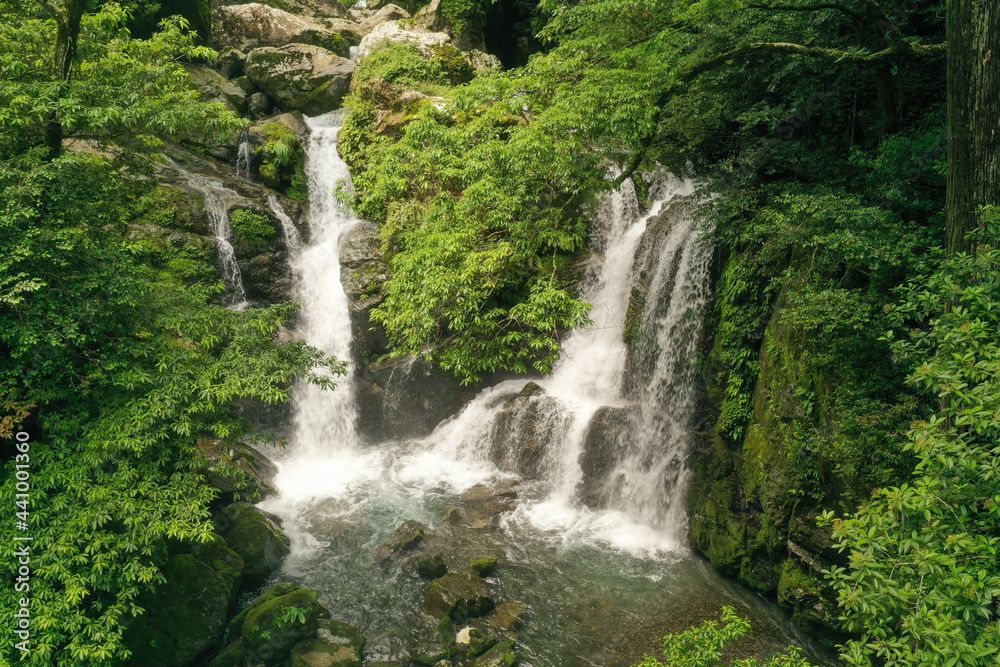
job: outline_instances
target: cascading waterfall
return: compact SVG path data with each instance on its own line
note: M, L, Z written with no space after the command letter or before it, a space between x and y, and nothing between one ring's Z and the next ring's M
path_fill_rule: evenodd
M343 115L335 113L305 119L311 131L305 167L310 197L310 243L292 252L292 267L301 308L298 327L299 334L312 345L341 360L351 359L352 329L347 298L340 279L339 247L341 234L359 221L350 214L344 212L331 195L341 181L349 182L350 176L346 166L337 154L337 136ZM329 494L337 485L337 480L346 483L354 473L363 468L357 430L357 412L351 372L335 379L339 388L328 392L315 385L302 383L295 388L292 436L295 460L306 464L285 466L276 481L286 497L306 499ZM298 235L275 199L269 198L272 208L284 227L290 250L299 243Z
M209 218L209 229L216 243L219 264L225 285L224 304L228 307L238 310L244 310L249 305L240 269L236 260L234 249L229 239L231 231L228 209L240 199L239 195L227 186L219 179L192 173L172 163L187 185L201 194L203 198L204 208Z
M518 661L528 667L631 665L623 648L638 618L691 618L707 605L738 603L753 619L755 630L773 638L772 649L787 643L794 633L761 599L740 590L679 548L682 520L676 499L683 482L683 458L694 400L692 360L708 290L708 247L699 242L699 227L693 216L675 216L659 248L641 327L662 351L645 375L639 402L623 388L629 354L622 340L637 251L650 219L691 194L693 183L669 178L657 188L656 202L644 216L629 183L605 199L595 216L594 257L581 285L581 295L593 304L593 325L572 332L564 342L564 353L552 375L527 384L525 379L510 380L486 389L424 439L361 444L352 376L340 377L334 392L305 385L295 387L295 413L288 451L275 451L279 494L264 501L264 508L282 517L293 547L279 576L317 589L325 605L370 636L413 626L426 587L406 567L390 568L374 559L375 550L404 519L417 519L448 544L444 556L451 569L489 552L503 563L491 586L502 599L521 599L529 607L530 620L518 633ZM350 175L335 151L340 116L334 114L306 120L312 131L305 158L310 200L310 240L295 250L288 224L272 201L272 210L285 227L301 307L298 331L309 343L343 359L351 359L352 332L347 299L340 281L339 245L342 234L358 221L340 209L330 193ZM581 503L579 488L585 477L580 458L596 414L610 408L635 414L617 449L624 451L605 483L604 502L595 510ZM494 489L523 478L534 479L517 487L517 507L506 514L476 518L475 484ZM525 470L509 470L502 455L524 445L541 447ZM459 523L441 519L458 511Z
M269 193L267 196L267 202L272 212L281 224L286 245L291 257L295 258L301 250L302 244L301 237L298 230L291 219L286 212L275 194Z
M248 133L245 129L240 138L238 149L236 168L238 177L248 179L250 174L250 163L252 147L249 138Z

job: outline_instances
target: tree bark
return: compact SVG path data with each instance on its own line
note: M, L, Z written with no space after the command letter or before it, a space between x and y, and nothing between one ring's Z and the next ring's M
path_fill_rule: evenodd
M56 19L57 27L53 66L55 75L59 78L61 87L67 86L71 80L82 18L85 11L85 2L81 0L66 0L61 8L47 2L42 5ZM46 126L46 144L48 148L48 159L53 160L59 156L62 149L63 127L57 112L53 112Z
M979 227L979 210L981 206L1000 205L1000 3L995 0L947 0L947 41L949 45L947 63L948 163L946 217L946 244L949 255L973 250L968 234Z

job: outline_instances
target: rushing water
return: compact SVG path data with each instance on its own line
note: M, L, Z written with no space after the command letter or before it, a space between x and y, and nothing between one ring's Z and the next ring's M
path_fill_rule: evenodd
M205 210L209 218L210 233L215 241L219 264L225 285L223 304L237 310L244 310L249 305L242 277L230 239L231 231L228 208L241 199L236 192L229 188L219 179L189 172L173 162L173 165L188 186L199 192L202 196Z
M717 615L720 605L732 604L754 621L753 636L743 646L748 655L772 652L790 642L807 643L776 607L723 579L685 548L681 497L694 397L694 355L708 293L709 254L696 218L679 210L657 248L653 277L642 318L643 332L658 347L636 398L624 389L628 354L622 339L631 287L634 258L649 221L692 194L694 183L668 178L655 189L656 204L643 214L629 185L605 199L594 215L593 259L582 282L582 296L592 304L592 325L570 333L554 374L526 387L526 380L511 380L485 390L425 439L363 445L359 437L352 376L341 377L336 392L297 386L290 448L277 452L279 496L268 499L263 506L282 517L294 544L278 577L316 588L335 617L356 625L370 637L417 624L424 583L409 571L376 563L374 552L402 520L415 519L426 524L452 569L464 567L469 558L494 555L501 566L490 582L497 601L520 600L526 605L526 624L517 632L519 663L526 666L627 665L656 647L662 634ZM350 175L335 151L340 116L333 114L307 120L312 132L307 152L311 230L309 243L292 255L301 312L299 331L310 343L343 359L350 359L352 334L347 299L340 282L339 241L356 220L338 207L330 192ZM582 466L598 414L623 414L601 481L589 480ZM483 512L482 498L499 487L516 496L516 506L500 514ZM522 458L527 441L539 447L531 467Z

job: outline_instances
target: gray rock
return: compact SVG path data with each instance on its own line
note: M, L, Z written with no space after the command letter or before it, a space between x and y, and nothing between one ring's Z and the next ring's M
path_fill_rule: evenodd
M399 556L414 550L424 538L427 527L414 520L407 520L402 523L376 552L376 559L382 561L394 556Z
M277 48L268 47L255 49L249 53L246 66L247 75L257 87L268 94L275 103L285 108L300 110L309 116L320 115L338 108L344 95L348 92L354 69L354 63L320 47L303 44L292 44Z
M487 53L477 49L473 49L462 53L466 59L474 70L483 71L502 70L503 66L499 58L493 54Z
M424 26L414 23L404 23L400 21L390 21L373 26L371 32L362 39L358 49L356 63L360 64L368 54L386 44L394 43L401 44L410 44L416 47L419 52L426 57L431 57L435 55L435 49L449 43L450 39L445 32L430 32ZM395 5L388 5L383 11Z
M243 51L236 49L229 49L219 55L213 65L220 75L226 79L234 79L242 75L246 55Z
M221 102L233 111L239 114L245 113L247 106L246 91L230 81L217 71L205 65L183 63L182 65L189 76L201 91L202 100L208 102Z
M248 97L248 115L253 118L260 118L269 114L272 107L270 98L264 92L255 92Z
M388 22L411 18L410 14L404 9L394 4L389 3L382 6L376 11L366 18L359 22L362 28L369 31L373 30L378 26Z
M494 602L490 595L482 578L466 572L451 572L431 582L425 593L423 610L436 618L449 617L457 622L482 616L494 608Z
M307 44L317 46L346 57L350 46L349 41L326 24L259 3L219 7L217 15L217 28L214 33L214 39L217 49L234 48L246 50L262 47L278 47L290 44Z

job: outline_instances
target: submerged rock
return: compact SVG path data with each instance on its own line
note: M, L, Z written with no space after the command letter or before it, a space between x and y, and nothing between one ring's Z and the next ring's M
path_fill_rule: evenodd
M484 557L486 558L471 559L469 566L469 571L474 575L480 577L486 577L490 576L495 572L497 565L497 559L493 557Z
M523 616L527 609L527 605L523 601L517 600L512 600L499 605L494 612L489 615L486 620L490 627L506 631L514 630L521 626L523 622Z
M407 520L400 525L383 545L379 547L375 555L377 560L382 561L394 556L399 556L415 549L422 542L427 527L414 520Z
M475 661L474 667L512 667L516 661L516 655L514 649L513 641L508 641L500 644L490 650Z
M372 638L368 643L365 652L369 667L393 667L402 666L409 662L409 655L416 642L415 638L408 632L401 630L394 630Z
M447 566L440 554L434 554L433 556L422 558L417 561L417 566L418 574L423 578L431 580L439 578L447 574L448 570Z
M425 593L423 607L425 612L437 618L449 617L456 621L479 617L494 609L494 602L490 595L482 578L466 572L452 572L432 581Z

